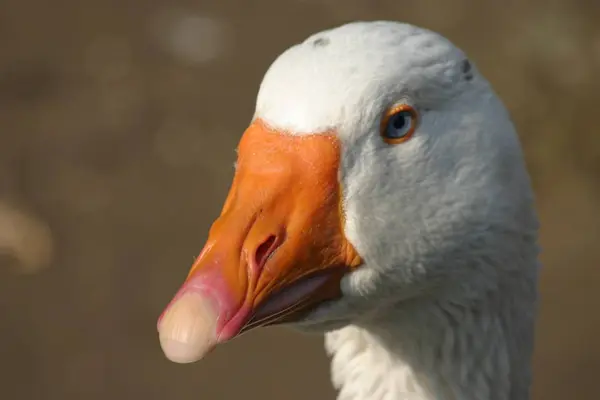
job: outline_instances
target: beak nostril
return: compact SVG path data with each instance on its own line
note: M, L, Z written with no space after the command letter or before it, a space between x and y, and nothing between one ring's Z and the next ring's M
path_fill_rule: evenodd
M263 269L264 265L269 258L273 253L279 244L276 235L269 235L257 248L254 255L254 264L257 270L260 271Z

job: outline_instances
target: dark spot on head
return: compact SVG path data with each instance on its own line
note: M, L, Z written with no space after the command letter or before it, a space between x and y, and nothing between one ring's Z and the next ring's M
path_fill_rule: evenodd
M325 37L322 37L315 39L312 43L314 47L323 47L327 46L330 42L331 41L327 38Z
M471 63L467 60L466 59L462 61L461 70L464 75L464 79L467 81L471 81L473 78L472 67Z
M466 74L471 71L472 67L470 61L465 59L462 63L462 71L465 75Z

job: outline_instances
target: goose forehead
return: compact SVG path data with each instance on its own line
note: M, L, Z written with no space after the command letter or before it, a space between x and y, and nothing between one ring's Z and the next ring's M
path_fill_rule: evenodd
M258 93L255 117L261 119L271 126L296 134L307 134L335 130L342 132L362 121L368 120L371 114L380 113L382 107L406 97L412 100L450 96L453 85L460 77L460 65L465 58L461 51L440 35L411 25L392 22L358 22L314 34L303 42L289 48L276 59L265 74Z

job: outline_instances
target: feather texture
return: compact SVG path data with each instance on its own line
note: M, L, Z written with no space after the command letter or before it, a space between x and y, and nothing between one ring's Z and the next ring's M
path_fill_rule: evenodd
M277 128L296 135L335 131L343 144L340 178L345 216L345 233L366 263L342 279L343 298L321 306L295 326L299 329L326 332L326 349L332 357L332 378L342 400L528 400L537 290L537 221L532 190L515 129L505 108L474 63L459 49L437 33L405 24L381 21L352 23L316 34L280 55L267 72L259 90L255 116ZM407 142L393 147L381 140L379 129L382 116L388 107L405 102L420 113L416 134Z

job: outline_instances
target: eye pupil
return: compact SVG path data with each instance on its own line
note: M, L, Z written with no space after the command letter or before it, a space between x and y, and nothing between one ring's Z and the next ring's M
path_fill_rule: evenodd
M387 126L385 130L385 136L390 139L401 139L408 135L411 131L412 125L412 121L413 115L408 111L401 111L391 116L387 123Z
M405 113L398 113L393 119L392 124L395 129L402 129L406 124L406 117Z

